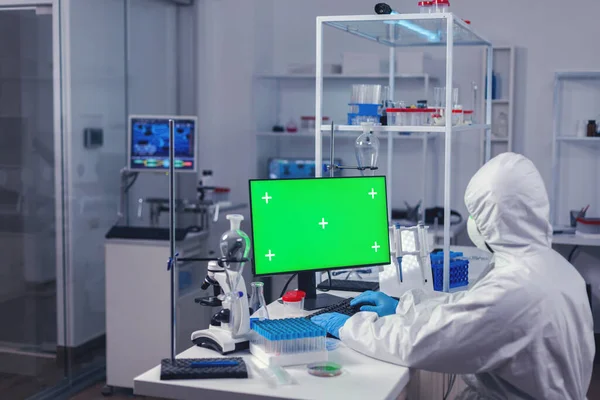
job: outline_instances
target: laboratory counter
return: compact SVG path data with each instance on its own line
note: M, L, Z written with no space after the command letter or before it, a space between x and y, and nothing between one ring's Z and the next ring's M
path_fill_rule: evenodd
M376 360L349 349L339 341L339 348L329 352L329 360L343 366L343 374L337 377L326 378L309 375L304 365L285 368L295 381L292 385L272 387L258 373L251 362L246 362L250 379L220 379L160 381L160 365L134 379L134 394L170 399L191 399L208 398L212 400L227 399L298 399L307 400L311 399L338 398L349 400L370 398L375 399L400 399L409 381L410 369ZM211 350L195 346L178 355L177 358L197 358L220 357L217 353ZM283 318L283 306L276 301L267 306L272 318ZM252 357L248 351L233 354L247 360ZM333 292L328 293L344 297L349 297L357 293Z
M160 365L136 377L134 381L134 394L170 399L192 399L207 398L216 400L221 399L303 399L343 398L345 400L361 399L388 400L405 398L411 375L411 369L381 361L365 356L347 347L339 341L339 347L329 352L329 361L336 362L342 366L343 372L340 376L329 378L316 377L308 374L305 365L289 367L285 367L295 381L292 385L272 387L261 377L251 361L246 363L249 371L249 379L220 379L160 381ZM453 246L452 251L461 251L471 259L469 271L469 288L488 265L489 258L481 257L482 252L473 247ZM198 358L221 357L218 353L211 350L194 346L178 355L177 358ZM268 305L270 318L283 318L283 305L276 301ZM329 294L345 298L357 296L359 293L330 291ZM248 351L231 354L249 360L252 356Z

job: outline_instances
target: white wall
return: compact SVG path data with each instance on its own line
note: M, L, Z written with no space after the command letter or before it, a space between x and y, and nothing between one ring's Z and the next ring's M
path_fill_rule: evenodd
M262 121L263 130L265 118L274 118L266 110L273 106L273 89L266 88L252 79L254 74L269 71L281 72L289 62L311 62L315 57L315 17L319 15L354 14L372 14L372 4L359 0L305 0L300 2L288 0L206 0L198 6L200 30L198 36L200 80L198 84L199 108L202 130L201 142L203 150L201 163L215 169L225 183L232 186L236 198L247 200L247 179L256 174L256 142L250 132L258 128L256 121ZM552 92L554 71L568 69L598 69L600 54L596 50L596 17L600 4L590 0L585 0L575 6L568 2L552 0L543 4L513 0L493 3L474 0L464 0L452 4L452 11L466 19L471 19L474 29L496 44L518 46L515 136L514 149L530 157L539 169L549 189L551 180ZM470 159L478 147L469 138L464 138L454 154L456 184L453 188L452 207L463 211L462 194L478 163ZM337 61L341 50L371 50L373 44L326 28L325 61ZM409 192L419 183L410 181L401 171L411 170L411 161L398 160L396 177L402 181L403 193L398 193L411 200ZM588 266L599 261L600 252L593 252L589 258L581 257L581 272L594 284L595 298L600 291L600 279L593 276ZM464 55L463 62L470 64L473 72L461 78L468 81L481 71L480 62ZM299 114L312 111L308 95L305 103L291 106L289 113ZM416 11L418 6L390 2L402 11ZM253 87L261 90L258 99L253 92ZM454 72L458 73L459 58Z

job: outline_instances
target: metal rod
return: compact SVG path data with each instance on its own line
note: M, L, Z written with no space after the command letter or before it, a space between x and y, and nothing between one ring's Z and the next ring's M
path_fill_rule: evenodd
M493 67L493 47L488 45L487 52L487 80L486 85L487 89L486 102L486 124L490 127L485 130L485 154L484 163L490 160L491 156L491 134L492 112L492 89Z
M334 177L334 170L335 166L334 161L334 123L332 119L331 125L330 144L330 164L329 162L330 169L329 174L330 172L330 177Z
M321 21L321 17L317 17L316 30L316 78L315 117L315 177L318 178L322 177L322 167L323 163L322 158L322 94L323 88L322 59L322 40L323 26Z
M447 20L446 75L446 97L445 120L445 156L444 179L444 222L443 226L444 234L443 247L444 251L443 260L443 292L449 292L450 264L450 255L449 251L450 245L450 222L451 214L450 210L451 194L451 159L452 137L452 119L453 65L453 17L450 13Z
M176 227L175 222L175 171L174 167L175 157L174 120L169 118L169 199L170 243L170 260L171 264L170 273L170 292L171 306L170 310L171 314L171 340L170 355L172 364L175 364L176 348L176 287L175 282L177 263L175 244L175 231Z
M393 133L388 131L387 167L387 187L388 221L390 224L392 220L393 180ZM389 62L388 93L388 98L393 101L395 97L396 50L395 46L391 46L389 50ZM390 25L389 30L390 41L395 44L396 38L396 25Z

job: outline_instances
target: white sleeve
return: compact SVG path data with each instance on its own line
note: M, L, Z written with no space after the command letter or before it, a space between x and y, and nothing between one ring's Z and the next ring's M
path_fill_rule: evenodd
M360 312L351 317L340 330L340 339L351 348L368 356L401 365L435 372L468 374L482 372L492 369L508 356L527 344L527 337L516 340L507 324L515 310L519 310L523 304L518 292L507 295L507 289L495 284L485 284L474 290L452 294L440 294L427 299L422 291L412 291L401 297L396 314L380 318L374 312ZM511 328L518 323L514 317ZM522 320L520 314L518 324Z

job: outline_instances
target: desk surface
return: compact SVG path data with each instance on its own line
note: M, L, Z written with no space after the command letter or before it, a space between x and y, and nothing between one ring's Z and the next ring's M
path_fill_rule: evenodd
M197 399L201 398L218 399L304 399L344 398L344 400L363 399L397 399L409 382L409 369L373 359L353 351L340 342L337 349L329 352L329 360L344 366L342 375L332 378L321 378L307 374L305 366L294 366L285 368L295 380L295 384L273 388L255 371L251 362L247 362L249 373L249 379L221 379L199 380L160 381L160 365L134 379L134 394L171 399ZM176 356L180 358L196 358L221 357L217 352L195 346ZM270 318L283 318L283 306L276 302L268 306ZM331 294L349 298L354 293L332 291ZM242 357L246 360L252 357L249 351L234 354Z
M134 394L170 399L193 399L206 398L218 400L223 399L318 399L331 398L347 400L361 399L397 399L408 383L410 374L409 369L370 358L347 348L341 341L337 349L329 353L329 360L343 365L343 374L333 378L319 378L307 374L305 366L285 367L296 381L293 385L271 388L253 368L251 363L247 363L249 370L249 379L227 379L160 381L160 365L135 378L134 383ZM195 358L220 357L217 352L195 346L178 355L178 358ZM489 255L479 260L472 260L469 275L470 281L475 281L487 264ZM270 318L283 318L283 306L277 302L268 305ZM479 256L487 254L473 247L456 247L451 250L465 252L465 256ZM357 293L347 292L331 291L330 294L342 297L354 297ZM248 351L234 354L248 360L251 356Z
M595 237L590 235L566 234L554 234L552 240L552 244L565 245L593 246L600 246L600 235Z

